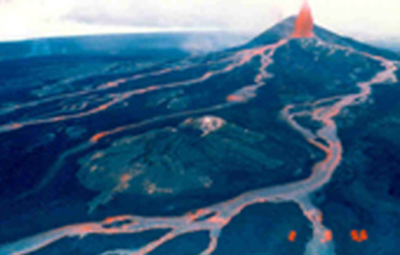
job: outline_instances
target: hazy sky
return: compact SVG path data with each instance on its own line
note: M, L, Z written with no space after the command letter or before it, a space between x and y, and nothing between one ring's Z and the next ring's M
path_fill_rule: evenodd
M0 41L64 35L158 31L213 30L232 30L256 34L266 29L283 18L297 13L304 0L0 0ZM375 38L379 36L390 37L400 37L400 0L309 0L317 24L321 25L337 32L362 39Z

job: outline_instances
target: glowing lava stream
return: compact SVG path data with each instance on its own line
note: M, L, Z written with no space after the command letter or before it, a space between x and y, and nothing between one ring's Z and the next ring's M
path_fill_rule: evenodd
M141 122L119 127L112 130L104 131L94 135L89 141L65 152L60 156L56 163L52 166L44 179L33 189L17 197L16 200L21 200L39 191L51 181L55 176L57 172L69 156L88 149L104 138L116 134L129 130L141 127L160 121L197 114L219 110L237 104L246 102L251 98L256 96L255 93L258 88L265 85L264 79L272 77L266 70L269 65L273 63L272 57L277 49L289 41L285 39L274 44L259 48L250 50L246 50L239 52L243 56L239 64L242 65L250 60L257 55L261 55L261 65L259 72L254 81L255 85L246 86L238 90L231 95L227 97L227 102L205 108L180 112L168 115L155 117ZM268 54L264 53L269 50Z
M243 57L239 63L240 66L246 63L251 60L254 56L261 55L261 66L258 74L254 80L255 84L241 88L230 95L227 98L228 103L213 107L210 109L215 109L224 107L229 106L236 103L243 103L252 98L256 96L255 91L266 84L262 81L273 76L266 71L267 67L273 63L272 57L277 49L282 46L288 42L288 40L284 39L275 44L264 47L254 50L248 50L242 51ZM94 143L98 142L102 138L134 128L138 128L138 123L130 125L119 127L113 130L105 131L97 134L92 137L90 141ZM205 110L197 110L174 114L173 114L168 117L156 117L152 119L139 123L140 127L144 124L152 123L159 120L164 120L168 118L174 118L174 117L186 115L191 113L194 114L200 112L209 111L209 109ZM229 66L223 70L232 69L232 66ZM268 54L264 53L269 50Z
M112 94L113 99L101 105L87 111L79 113L67 115L63 115L40 119L33 119L1 125L0 126L0 134L20 129L27 126L31 126L43 124L48 124L87 117L107 110L112 106L122 102L134 96L141 95L146 93L165 89L169 89L197 84L205 81L217 75L224 74L244 65L257 56L263 56L265 52L270 51L273 53L279 47L288 41L284 39L275 44L257 48L243 50L235 53L232 58L236 61L233 63L228 65L224 68L220 70L207 72L200 77L189 80L182 81L165 84L158 84L143 88L121 93ZM62 97L66 98L84 95L94 92L104 90L112 87L116 87L120 84L129 81L134 80L153 75L161 75L175 70L181 70L177 67L173 69L165 69L160 71L142 75L140 74L129 79L122 79L112 82L110 82L94 90L78 92L55 97L56 98L43 99L43 102L48 102ZM32 102L25 105L12 107L13 111L19 109L26 107L31 107L41 103L36 103ZM249 90L256 90L259 86L261 81L256 81L256 86L258 87L249 88ZM217 63L221 63L231 58L224 58ZM0 110L0 114L6 112L7 110ZM205 64L207 65L214 62L210 61ZM194 63L191 67L197 66ZM8 108L8 112L12 111Z
M93 94L93 93L105 91L109 89L118 87L123 84L134 81L150 77L159 76L170 73L175 72L186 70L194 67L198 67L204 65L206 66L217 63L222 63L232 59L236 56L231 56L226 58L215 61L209 61L203 64L192 64L180 65L173 67L169 67L164 69L151 72L138 74L131 77L123 78L108 82L97 87L96 88L69 93L52 96L34 101L23 103L17 105L0 108L0 116L8 114L19 110L28 108L38 106L45 103L48 103L59 100L63 100L71 98Z
M395 73L397 69L395 63L380 57L361 52L365 56L381 62L385 70L379 73L369 81L356 84L360 89L359 93L329 98L299 106L301 110L306 106L312 106L310 110L296 111L297 105L289 105L283 109L282 115L293 128L299 132L311 143L326 153L325 159L314 165L312 175L305 180L285 185L251 191L243 194L233 199L214 205L177 217L142 217L129 215L112 217L100 222L86 223L67 226L14 242L0 247L0 255L22 255L38 250L66 237L83 237L90 234L100 234L104 235L136 233L140 233L148 230L165 229L171 230L160 238L136 250L119 250L106 252L102 255L121 254L127 254L144 255L149 253L165 243L181 235L201 231L208 231L210 236L210 243L200 255L210 255L215 251L221 231L227 224L247 206L259 203L292 201L298 203L300 207L313 226L313 237L306 246L306 255L329 255L334 254L333 243L333 233L322 225L322 214L310 201L308 196L329 182L335 170L341 162L342 156L342 145L337 135L337 127L333 117L338 115L343 108L364 101L371 93L371 85L389 82L398 82ZM295 116L309 114L314 120L325 124L315 133L303 127L295 121Z

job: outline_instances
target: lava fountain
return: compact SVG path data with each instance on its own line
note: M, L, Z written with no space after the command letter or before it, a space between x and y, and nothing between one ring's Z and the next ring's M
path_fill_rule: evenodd
M313 28L314 24L313 23L313 19L310 6L309 5L307 1L305 1L298 16L296 21L295 22L295 29L292 36L294 38L308 38L313 37Z

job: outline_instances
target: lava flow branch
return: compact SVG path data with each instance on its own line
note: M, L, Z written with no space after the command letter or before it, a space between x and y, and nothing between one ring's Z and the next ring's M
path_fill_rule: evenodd
M360 54L380 62L385 69L368 81L357 84L360 89L359 93L322 99L314 102L308 102L303 105L289 105L283 109L282 115L293 128L302 134L307 141L323 151L327 155L324 159L314 165L312 175L307 179L294 183L251 191L243 194L236 198L177 217L142 217L129 215L112 217L100 222L96 222L72 225L60 228L2 246L0 250L0 255L19 255L26 254L36 251L64 238L71 237L83 237L89 235L106 235L140 233L151 230L169 230L165 235L135 250L117 250L104 252L103 255L120 254L144 255L148 254L167 242L179 236L200 231L209 231L209 244L200 255L210 255L215 251L221 231L237 215L245 208L253 204L269 202L278 203L286 201L298 203L305 216L309 219L313 226L313 237L308 243L306 249L306 255L330 255L334 254L333 240L334 234L322 224L323 219L322 214L309 200L308 196L329 182L335 170L342 161L342 144L337 135L337 126L334 119L345 107L364 101L371 93L371 86L377 84L398 82L395 73L397 69L395 63L380 57L361 52ZM307 114L314 120L324 124L315 133L295 121L295 116ZM269 47L269 49L278 47L279 43ZM270 62L265 59L265 65ZM297 109L309 109L298 111Z
M190 86L208 81L212 78L232 71L237 68L241 67L253 60L256 57L262 56L267 51L273 52L278 47L287 42L287 40L283 40L275 44L253 49L248 49L236 52L232 56L214 61L209 61L203 64L190 63L183 66L168 67L162 70L143 74L139 74L129 78L121 79L104 84L94 89L90 89L74 93L71 93L39 100L6 108L0 109L0 116L23 109L36 107L42 104L52 102L57 102L65 108L67 104L63 100L72 98L78 100L80 104L84 105L80 111L69 114L63 114L63 110L45 113L53 117L26 117L22 120L0 125L0 134L20 129L25 127L62 122L84 118L107 111L112 107L125 101L135 96L139 96L147 93L182 87ZM118 92L110 94L104 102L89 109L87 102L91 101L89 97L113 88L119 87L125 83L139 80L147 77L160 76L174 72L179 72L186 69L202 66L220 65L224 64L222 69L207 71L200 76L189 80L177 81L164 84L155 84L147 87L124 91L126 92ZM238 101L243 102L243 97L235 98L233 94L230 101ZM261 83L256 81L256 85ZM74 106L71 108L80 108Z
M54 178L66 159L75 154L86 150L97 144L101 140L110 136L165 120L216 111L228 107L238 104L245 103L256 96L257 89L265 85L264 80L273 77L266 70L273 62L272 57L276 50L287 43L289 39L283 39L274 44L264 46L256 48L242 50L237 52L231 57L219 61L213 62L210 61L205 64L209 65L215 63L219 64L224 63L228 60L233 62L228 62L224 68L214 71L208 71L199 78L195 79L160 85L152 85L146 88L130 91L123 94L124 98L122 100L134 95L140 95L147 92L172 88L183 86L190 86L207 80L217 75L227 73L248 63L256 57L260 57L261 61L259 72L254 79L254 83L246 86L227 95L226 100L219 104L203 108L174 113L166 115L158 116L136 123L120 126L110 130L100 132L92 136L89 141L67 151L62 154L54 165L50 169L46 176L36 187L29 191L18 196L16 200L20 200L38 192L50 182ZM55 121L62 121L73 118L81 118L96 113L92 110L78 115L60 116L57 119L51 118L16 124L11 124L1 127L0 125L0 132L8 132L14 129L22 128L25 125L34 125L48 123ZM158 76L162 74L171 72L174 70L180 70L176 66L175 68L167 69L157 72L151 73ZM139 74L135 77L142 77Z

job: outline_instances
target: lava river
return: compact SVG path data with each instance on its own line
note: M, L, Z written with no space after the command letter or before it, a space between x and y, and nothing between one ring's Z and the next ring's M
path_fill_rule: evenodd
M397 70L396 63L378 56L331 44L333 47L362 55L366 57L380 62L385 69L374 76L371 80L358 83L359 92L351 94L322 99L297 105L288 105L282 110L281 115L291 127L302 135L305 140L325 153L325 158L313 166L312 175L307 179L293 183L250 191L230 200L206 207L181 216L171 217L144 217L132 215L123 215L108 218L100 222L91 222L65 226L0 246L0 255L20 255L27 254L37 251L66 237L82 237L90 235L110 235L140 233L151 230L169 230L166 234L136 250L111 250L103 253L103 255L119 254L146 255L166 243L180 236L191 233L205 231L209 232L209 242L200 255L211 255L216 249L221 231L236 216L245 208L253 204L291 202L297 203L313 227L313 236L306 246L305 255L334 255L333 237L336 234L323 225L323 214L310 202L310 195L329 182L334 172L342 161L343 148L337 133L337 126L334 119L346 107L365 101L371 93L371 85L397 82L395 71ZM158 84L144 88L115 95L113 99L91 110L73 115L62 115L50 118L33 119L17 123L6 124L0 127L0 132L7 132L30 125L37 125L61 121L73 118L81 118L106 110L109 106L133 96L151 91L183 86L192 86L221 73L228 72L248 62L260 55L261 67L258 74L254 79L254 84L250 84L228 95L226 102L206 108L163 116L159 116L144 122L121 127L94 135L88 142L66 153L61 157L61 161L66 157L82 149L92 146L105 137L134 128L138 126L176 116L181 116L210 111L237 104L242 104L256 96L257 89L265 85L267 80L272 76L266 70L273 62L274 53L280 47L295 39L284 39L275 44L265 46L258 48L239 51L232 58L234 63L226 64L225 68L205 74L195 79L169 84ZM296 122L296 116L310 116L313 120L324 124L317 131L313 131ZM125 80L119 80L96 89L106 90L114 86L120 86ZM88 91L69 95L74 98L94 91ZM54 170L53 176L62 162L58 162ZM171 72L170 68L161 72ZM159 75L159 73L151 73L147 75ZM139 76L130 79L140 79ZM39 104L43 102L36 102L32 104Z

